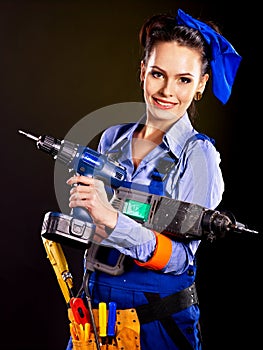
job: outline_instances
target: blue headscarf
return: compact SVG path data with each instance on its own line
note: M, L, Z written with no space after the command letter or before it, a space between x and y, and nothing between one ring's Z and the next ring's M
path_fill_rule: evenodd
M236 74L238 68L242 58L235 50L231 44L221 35L208 25L192 17L184 12L180 9L178 9L176 20L178 25L184 25L197 30L201 33L207 43L211 48L212 55L210 64L212 72L212 89L215 96L225 105L231 95L232 87Z

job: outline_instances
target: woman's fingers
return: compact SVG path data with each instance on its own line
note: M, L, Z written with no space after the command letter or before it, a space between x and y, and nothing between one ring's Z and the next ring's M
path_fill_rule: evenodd
M88 210L95 223L105 225L111 228L115 227L117 220L117 211L112 206L109 202L103 181L89 177L83 176L74 176L67 180L68 184L73 186L70 191L69 206L70 208L77 207L83 207ZM74 185L78 184L76 187Z
M71 185L78 184L90 185L94 184L95 181L99 181L91 177L78 175L74 175L74 176L70 178L67 180L67 184Z

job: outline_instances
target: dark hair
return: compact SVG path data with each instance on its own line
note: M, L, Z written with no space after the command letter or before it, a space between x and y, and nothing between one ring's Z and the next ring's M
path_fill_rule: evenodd
M203 75L210 72L210 61L211 55L210 48L199 31L190 27L177 24L175 17L167 14L158 14L160 15L155 15L148 19L143 25L140 31L139 36L140 43L143 49L142 60L146 65L154 46L159 42L167 42L176 41L180 45L197 50L201 54L202 70L201 74ZM195 100L194 99L188 109L189 116L193 123L196 115ZM212 28L219 32L218 27L211 22L207 22Z

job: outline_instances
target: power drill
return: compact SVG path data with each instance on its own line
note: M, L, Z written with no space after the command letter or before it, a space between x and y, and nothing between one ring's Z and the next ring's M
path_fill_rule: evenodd
M126 178L126 168L117 162L110 160L105 156L90 148L65 140L60 141L59 139L47 135L38 137L26 132L19 130L20 133L35 141L38 148L39 149L49 154L69 168L79 174L85 176L90 175L94 177L101 178L102 180L108 182L114 188L121 186Z
M120 164L89 148L65 140L61 141L51 136L44 136L36 137L19 129L19 132L36 141L38 148L48 153L66 165L69 169L73 169L77 173L83 175L89 175L106 180L110 183L114 191L111 203L114 207L143 225L143 226L178 240L203 240L214 241L215 239L225 237L225 233L257 234L257 231L248 229L247 226L236 221L233 214L209 209L196 204L181 201L170 198L149 193L137 189L133 183L132 189L126 179L126 168ZM77 243L78 246L86 246L92 239L94 232L94 228L92 224L61 213L52 212L48 212L45 217L42 235L47 238L60 241L67 244L69 239L71 244Z

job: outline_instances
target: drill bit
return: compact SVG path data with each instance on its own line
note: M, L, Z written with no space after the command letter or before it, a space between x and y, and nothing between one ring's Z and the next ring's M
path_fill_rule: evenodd
M32 140L38 141L39 139L39 137L36 137L31 134L25 132L21 130L18 130L18 132L24 135L29 138L34 139Z

